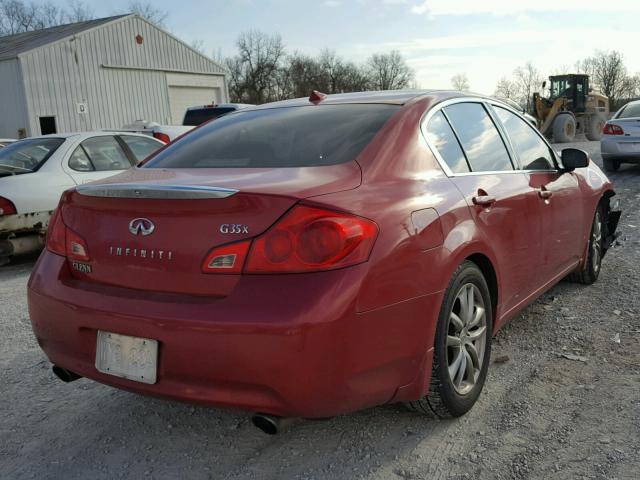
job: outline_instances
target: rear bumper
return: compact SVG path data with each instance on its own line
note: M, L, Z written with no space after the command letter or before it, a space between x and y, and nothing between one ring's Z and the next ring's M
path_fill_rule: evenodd
M393 401L417 399L425 392L431 367L431 351L441 294L420 297L364 313L357 313L355 309L360 283L367 265L317 274L243 277L230 296L222 299L166 295L81 282L70 278L64 258L44 251L29 282L28 299L33 329L41 347L53 363L91 379L126 390L190 402L262 412L285 416L327 417ZM158 382L149 385L103 374L95 369L96 334L100 330L159 340Z
M601 139L601 152L603 159L618 159L628 161L640 161L640 139L635 140L631 140L627 138L613 137L606 137L606 136Z

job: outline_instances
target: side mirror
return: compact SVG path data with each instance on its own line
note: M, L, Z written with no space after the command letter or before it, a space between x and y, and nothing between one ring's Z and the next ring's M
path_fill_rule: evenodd
M542 85L542 89L544 90L546 86L547 82L545 81L547 80L543 81Z
M569 172L573 171L577 168L586 168L589 164L589 158L588 154L584 151L579 149L571 148L566 148L561 151L562 171L565 172Z

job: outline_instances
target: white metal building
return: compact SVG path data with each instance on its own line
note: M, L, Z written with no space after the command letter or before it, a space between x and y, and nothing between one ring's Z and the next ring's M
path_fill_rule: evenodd
M137 15L131 14L66 25L4 37L0 37L0 137L12 138L52 133L120 128L127 123L142 119L165 124L181 124L187 106L228 102L228 93L223 69L216 63L165 31Z

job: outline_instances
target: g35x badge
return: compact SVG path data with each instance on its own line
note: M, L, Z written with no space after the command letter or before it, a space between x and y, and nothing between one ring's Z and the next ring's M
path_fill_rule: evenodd
M245 225L239 224L221 224L219 230L223 234L249 234L249 227Z

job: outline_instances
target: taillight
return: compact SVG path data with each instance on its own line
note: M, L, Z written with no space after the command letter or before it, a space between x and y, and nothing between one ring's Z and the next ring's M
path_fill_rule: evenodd
M159 132L153 132L153 137L167 144L171 143L171 141L170 137L166 134Z
M16 214L17 210L15 206L10 200L6 199L7 198L0 197L0 216L11 215Z
M614 124L610 124L606 123L604 127L603 132L605 135L624 135L624 130L618 125Z
M368 219L348 214L306 206L297 206L264 234L254 240L244 269L245 273L289 273L331 270L365 262L369 257L378 232L377 225Z
M367 261L378 233L377 225L370 220L353 215L306 206L298 206L293 209L262 235L252 240L245 240L215 248L207 254L201 268L204 273L296 273L331 270L354 265Z
M72 230L66 227L66 255L70 260L90 261L89 253L87 245L85 241L82 237Z
M54 212L49 224L47 235L46 248L53 253L66 257L72 260L86 261L90 260L88 248L85 240L72 230L67 227L64 223L60 207L58 207Z
M66 256L66 227L63 221L59 206L54 212L51 218L48 229L46 243L46 248L51 252L62 256Z
M202 266L203 273L217 273L236 274L241 273L251 242L252 241L248 240L215 248L208 254Z

